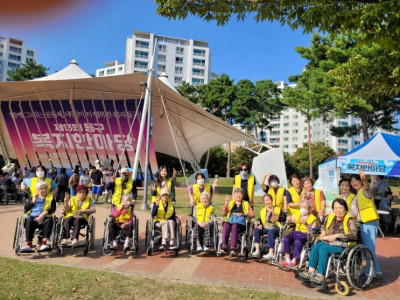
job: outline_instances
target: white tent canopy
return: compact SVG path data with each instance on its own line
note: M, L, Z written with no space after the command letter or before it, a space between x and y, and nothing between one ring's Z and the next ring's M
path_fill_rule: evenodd
M76 60L73 59L68 66L61 70L53 74L43 77L35 79L32 81L57 80L80 79L87 78L92 78L90 75L80 68Z
M181 156L185 160L192 163L199 162L202 155L211 147L233 141L260 142L253 137L237 129L207 112L180 95L156 78L154 78L152 88L152 115L154 119L153 130L153 139L155 151L175 156ZM125 75L97 78L62 80L47 80L23 82L0 82L0 101L23 101L30 100L34 101L67 99L71 100L96 100L138 99L142 98L144 88L139 83L146 82L147 76L139 73ZM5 127L5 123L2 113L0 113L0 122L1 134L9 157L16 157L9 134ZM170 128L162 100L164 99L167 112L170 119L178 147L179 155L174 144ZM71 63L66 69L71 67L76 68Z

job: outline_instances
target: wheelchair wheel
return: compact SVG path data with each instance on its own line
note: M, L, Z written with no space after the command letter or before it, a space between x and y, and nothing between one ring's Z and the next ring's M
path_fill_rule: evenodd
M147 256L151 256L152 252L152 251L151 247L148 247L146 251Z
M58 229L57 231L58 225L58 218L54 216L53 217L53 224L52 231L50 239L51 243L50 247L53 249L56 247L58 238Z
M349 282L352 287L358 290L366 288L372 282L374 275L375 269L375 265L373 257L371 251L361 244L358 244L350 250L346 263L346 272L347 278Z
M337 293L343 296L347 296L349 294L350 290L349 285L344 281L340 281L340 283L335 282L335 289Z
M139 251L139 221L137 217L135 217L135 236L133 237L135 253L138 253Z
M63 248L61 247L57 247L57 248L56 252L58 256L61 256L63 253Z
M15 230L13 245L13 249L15 249L17 245L17 241L19 240L19 232L20 218L17 218Z
M103 245L102 250L104 255L108 256L112 254L113 252L111 248L111 246L109 236L109 225L110 221L109 218L107 218L105 224L103 239Z
M95 218L93 217L92 216L91 221L89 236L89 245L91 250L95 249L94 248L95 234Z
M146 223L146 231L145 242L145 246L147 249L150 245L151 239L151 235L150 220L147 220Z

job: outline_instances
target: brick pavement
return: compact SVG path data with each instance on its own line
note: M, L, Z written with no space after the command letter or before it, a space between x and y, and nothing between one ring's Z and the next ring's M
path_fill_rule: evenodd
M332 283L329 291L322 293L316 290L305 286L295 279L293 273L263 262L251 260L246 261L228 257L218 257L208 254L203 254L190 256L186 249L181 250L178 256L166 256L164 252L155 253L150 257L146 256L144 247L145 223L149 216L149 212L137 211L136 213L139 219L139 236L140 254L123 255L121 252L111 256L104 256L101 251L104 226L104 221L109 213L109 209L104 206L98 206L96 215L96 235L95 250L89 252L87 256L83 256L83 249L64 249L64 256L41 254L15 256L12 245L16 219L22 215L23 205L12 205L6 206L0 205L0 238L2 242L0 246L0 256L29 261L37 261L44 263L74 266L117 272L134 275L153 277L162 277L185 282L232 286L254 289L259 289L315 298L340 298L335 292ZM360 299L371 299L375 298L400 299L400 244L398 238L389 238L384 240L380 238L377 242L377 252L384 275L384 279L366 291L352 291L349 297ZM61 208L55 215L60 215ZM181 224L185 224L184 219Z

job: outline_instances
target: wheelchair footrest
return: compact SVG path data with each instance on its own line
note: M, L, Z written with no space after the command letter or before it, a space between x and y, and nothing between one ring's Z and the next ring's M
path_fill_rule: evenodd
M22 249L18 252L23 253L32 253L37 252L33 249L29 250L25 249Z
M50 248L46 248L48 249L40 250L38 248L37 252L39 253L44 252L50 252L54 249Z

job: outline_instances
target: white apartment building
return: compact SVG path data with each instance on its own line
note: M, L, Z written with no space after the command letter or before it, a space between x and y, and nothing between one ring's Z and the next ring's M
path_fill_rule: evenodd
M132 36L128 37L126 42L125 65L115 62L115 66L111 66L107 65L107 67L96 71L96 76L106 76L117 75L117 69L114 74L109 68L125 68L123 73L127 74L137 72L147 73L149 66L154 46L156 42L154 68L157 76L163 73L167 75L171 83L176 87L185 81L193 85L205 84L211 80L211 53L207 42L198 40L190 39L190 40L165 36L157 35L153 33L138 31L134 31Z
M96 70L96 77L110 76L117 75L121 75L125 74L125 64L122 63L122 62L115 60L117 61L113 61L104 63L104 66L105 64L106 68Z
M26 46L24 41L9 37L0 37L0 81L10 81L8 74L9 72L13 72L12 69L21 67L21 64L31 61L38 62L38 51L27 47Z

